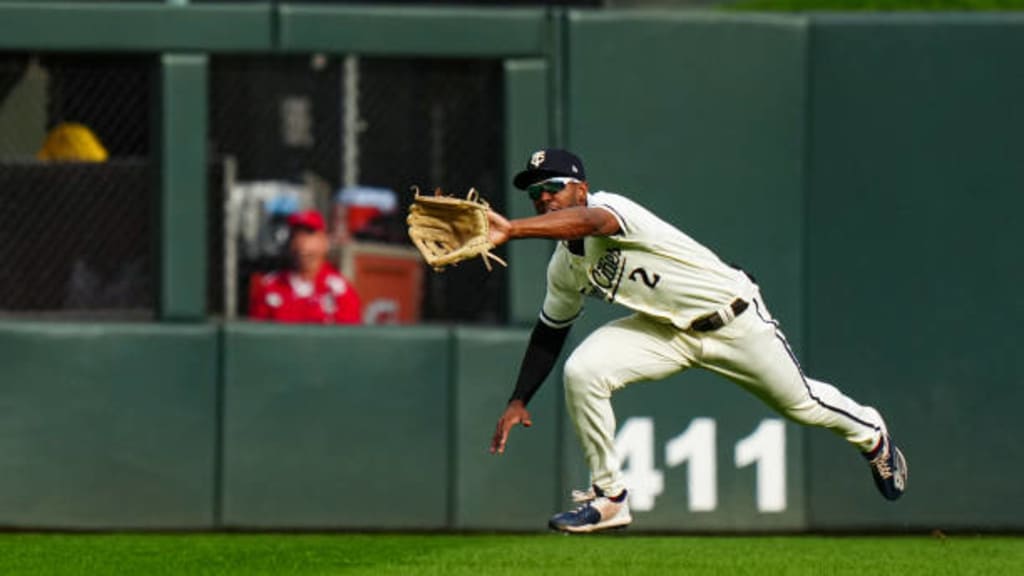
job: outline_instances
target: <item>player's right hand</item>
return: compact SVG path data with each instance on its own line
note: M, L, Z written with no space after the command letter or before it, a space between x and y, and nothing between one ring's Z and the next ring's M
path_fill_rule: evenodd
M510 429L517 424L520 424L526 427L532 426L532 421L529 413L522 402L518 400L512 400L508 405L498 421L495 432L491 440L490 451L493 454L501 454L504 452Z

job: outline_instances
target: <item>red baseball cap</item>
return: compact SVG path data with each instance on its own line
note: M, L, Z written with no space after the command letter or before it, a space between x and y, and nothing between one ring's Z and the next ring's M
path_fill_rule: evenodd
M288 225L293 228L302 228L314 231L323 231L326 229L324 219L320 212L314 209L310 209L292 213L287 219Z

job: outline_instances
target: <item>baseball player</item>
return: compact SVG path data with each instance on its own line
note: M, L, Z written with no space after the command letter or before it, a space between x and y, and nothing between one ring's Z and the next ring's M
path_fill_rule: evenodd
M570 532L589 532L628 525L632 522L618 458L614 450L615 418L610 400L613 393L639 381L660 379L694 366L709 370L736 382L792 421L831 429L864 453L878 489L889 501L901 497L907 482L906 460L888 433L885 421L877 410L856 402L831 385L805 376L776 321L771 315L754 280L742 271L723 262L710 250L627 197L606 191L590 193L581 159L566 150L548 149L533 153L525 169L514 177L514 186L527 191L538 215L511 221L492 211L490 239L497 246L517 238L551 238L559 241L548 265L546 295L522 363L514 392L498 423L489 448L492 453L503 454L512 427L533 425L526 406L554 366L587 295L621 304L634 313L596 329L571 354L563 367L566 404L591 473L592 488L574 492L577 508L554 516L548 523L553 529Z

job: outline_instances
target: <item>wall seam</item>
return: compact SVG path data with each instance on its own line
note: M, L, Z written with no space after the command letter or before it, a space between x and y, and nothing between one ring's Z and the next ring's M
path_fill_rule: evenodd
M447 486L446 525L448 529L457 529L459 510L458 504L459 487L459 435L460 431L458 413L459 406L458 399L459 394L458 385L459 378L457 345L460 329L456 327L449 327L447 341L448 377L448 416L446 420L449 424L447 428L449 456L447 460L447 469L448 479Z
M225 398L226 394L227 366L226 357L227 350L226 341L226 327L225 323L219 323L216 330L216 358L214 400L214 451L213 490L213 525L215 529L223 529L224 477L225 461L224 463L225 447L224 421L226 410Z
M811 200L811 168L813 164L814 78L813 69L814 21L812 16L802 17L803 40L802 64L803 70L803 115L800 163L801 226L800 235L800 274L801 330L805 372L810 373L813 348L811 335L810 306L810 260L809 251ZM812 499L810 495L812 475L811 448L811 434L802 433L803 485L803 524L805 530L812 530Z

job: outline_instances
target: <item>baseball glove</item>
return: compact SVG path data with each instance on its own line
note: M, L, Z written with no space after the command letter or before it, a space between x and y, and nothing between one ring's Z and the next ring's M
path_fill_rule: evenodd
M505 261L490 252L496 247L489 240L488 204L479 197L479 193L474 189L469 190L466 199L444 196L441 189L437 188L432 196L421 194L419 188L414 186L415 196L407 218L409 236L428 264L440 272L447 266L480 256L488 270L492 270L491 259L507 267Z

